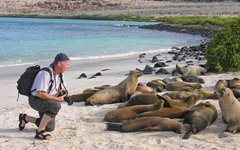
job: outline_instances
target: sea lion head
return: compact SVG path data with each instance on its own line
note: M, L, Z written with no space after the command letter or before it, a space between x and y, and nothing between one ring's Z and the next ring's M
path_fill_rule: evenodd
M226 92L226 88L224 87L220 87L215 93L214 91L215 96L216 94L218 98L223 96L223 94L224 96Z
M89 98L85 101L85 105L92 106L96 103L94 103L94 98L93 100L91 97Z
M178 75L179 74L183 74L182 70L181 72L181 66L180 68L177 64L176 67L176 68L172 70L171 74L172 72L172 76Z
M176 81L182 82L184 81L180 78L182 77L176 76L178 77L174 77L173 80Z
M199 78L199 83L204 84L205 82L203 78Z
M133 76L137 78L143 75L144 74L141 70L137 69L135 70L130 70L129 74L127 75L129 76Z

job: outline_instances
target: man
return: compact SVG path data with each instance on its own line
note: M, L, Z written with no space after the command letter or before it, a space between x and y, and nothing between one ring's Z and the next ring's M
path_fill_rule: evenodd
M63 102L64 100L63 95L62 97L60 93L64 90L63 87L65 88L64 81L62 74L63 73L68 69L70 65L70 61L69 57L65 54L64 53L60 53L55 56L54 62L49 67L51 71L52 75L52 80L49 72L45 70L41 70L37 75L34 80L34 82L31 89L31 96L29 96L29 103L31 107L39 112L39 118L37 118L30 116L26 114L19 114L19 130L23 130L28 122L35 123L38 128L36 132L35 138L44 140L47 139L47 140L51 139L51 135L50 134L46 134L45 131L50 132L54 130L55 128L55 118L61 108L61 104L58 102Z

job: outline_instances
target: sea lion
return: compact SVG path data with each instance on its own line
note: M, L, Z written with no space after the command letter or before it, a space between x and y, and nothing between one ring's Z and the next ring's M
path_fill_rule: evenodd
M240 89L238 88L231 88L231 89L233 93L236 98L240 98Z
M183 132L186 127L181 123L172 119L160 117L144 117L140 118L137 118L133 120L117 123L115 123L111 122L107 123L107 130L125 132L129 132L148 131L172 131L179 134Z
M215 93L218 95L219 99L219 105L222 112L222 117L224 121L225 122L227 123L227 127L222 133L219 137L224 137L228 134L225 134L225 132L235 133L240 130L240 102L235 98L231 89L227 88L221 88Z
M151 93L155 94L156 92L157 91L152 88L144 84L141 83L137 85L136 91L143 93Z
M96 93L87 99L85 102L86 106L87 105L106 104L116 102L123 101L123 102L128 100L128 96L136 91L137 86L138 82L138 77L142 76L144 74L140 71L137 70L131 71L130 72L126 79L122 81L122 82L115 86L109 87L111 88L106 88Z
M196 95L192 95L185 99L186 100L182 100L170 99L169 97L168 103L169 101L170 105L172 105L180 107L184 107L190 109L195 106L196 102L202 99L204 97L200 94L194 94ZM161 99L166 98L167 100L167 95L163 96L162 96L163 98Z
M217 90L218 90L224 87L228 87L228 82L225 80L218 80L215 85L214 89Z
M150 87L156 91L157 92L162 92L164 89L164 85L163 85L160 83L156 81L151 81L146 84L146 85Z
M156 83L163 85L161 86L165 87L165 83L160 79L154 79L156 80L151 80L151 82L158 82Z
M182 77L175 77L171 78L167 77L168 78L164 78L162 81L166 84L170 83L171 82L180 81L184 81L180 78Z
M213 92L207 90L201 89L194 89L193 93L194 91L194 93L203 95L203 99L202 97L203 100L208 99L218 99L217 95Z
M149 93L144 93L136 95L135 96L130 98L128 102L127 100L124 104L120 104L119 107L119 108L124 107L138 105L144 105L153 104L159 102L160 100L157 95Z
M94 91L90 92L85 92L77 94L70 95L69 98L74 102L82 102L86 101L87 97L88 98L97 92L98 91Z
M143 117L155 116L171 118L181 118L185 117L185 116L191 109L185 107L181 107L174 105L173 105L168 101L170 100L164 99L164 103L162 108L160 109L144 112L140 114L139 113L136 117L138 118Z
M240 89L240 79L238 78L234 78L228 82L228 87L231 88L236 88Z
M164 93L163 96L167 95L168 96L173 99L185 100L191 96L193 95L197 95L195 94L197 93L185 91L172 91L170 92Z
M207 72L208 71L204 68L203 67L194 65L188 66L179 67L177 64L176 67L172 72L173 77L174 76L178 74L185 75L183 76L188 75L205 75Z
M194 107L192 109L188 114L184 117L183 124L188 124L190 125L189 129L185 134L183 137L183 139L188 139L191 135L192 133L195 134L201 131L207 127L207 126L211 124L217 119L217 115L218 115L216 107L209 102L208 101L204 103L200 103Z
M191 82L203 84L205 83L204 79L196 75L184 75L186 76L182 76L181 79L186 82Z
M195 94L190 96L184 100L178 100L172 99L166 95L162 96L158 94L157 95L151 94L140 94L132 98L127 102L125 106L128 107L126 106L143 105L153 104L158 102L162 100L166 100L167 101L172 105L180 107L185 107L190 109L195 105L198 100L202 99L202 95Z
M199 89L202 88L201 84L197 83L183 82L177 81L175 82L171 82L167 84L166 85L166 90L171 91L191 91L195 89Z
M164 101L159 101L159 102L154 104L148 105L140 105L125 107L116 109L108 112L104 117L104 121L113 122L115 122L128 119L135 118L137 115L138 114L148 111L156 110L157 109L161 109L163 106Z

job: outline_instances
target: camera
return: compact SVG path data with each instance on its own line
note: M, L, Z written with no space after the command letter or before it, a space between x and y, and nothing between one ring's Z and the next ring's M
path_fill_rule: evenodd
M58 93L58 97L62 96L66 94L66 91L64 90Z
M73 103L73 102L68 96L64 96L64 101L65 101L69 104L67 105L72 105ZM58 97L62 96L67 94L68 93L64 90L58 93Z
M65 101L69 104L67 105L72 105L73 103L73 101L67 96L65 96L64 98L64 102Z

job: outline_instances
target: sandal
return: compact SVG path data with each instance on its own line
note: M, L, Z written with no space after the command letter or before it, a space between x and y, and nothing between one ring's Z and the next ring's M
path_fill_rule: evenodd
M25 127L25 125L29 122L27 121L26 120L26 116L28 115L24 114L20 113L22 114L19 114L19 122L20 120L19 125L19 130L22 131ZM24 126L22 126L23 124L24 122Z
M43 130L39 132L38 131L37 129L36 132L35 138L37 139L44 140L48 140L50 139L46 137L51 137L51 135L49 134L42 134L46 131L44 130Z

